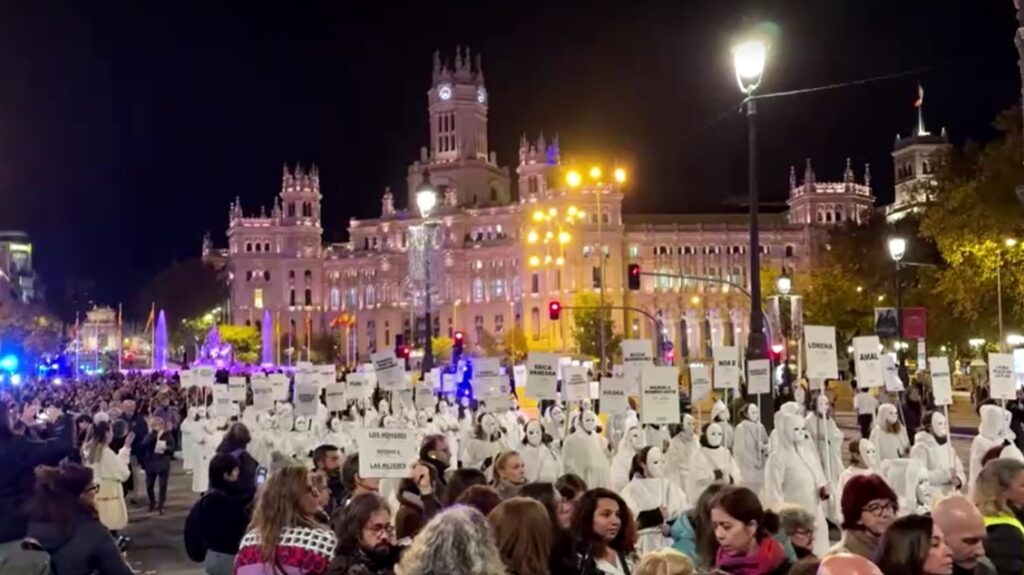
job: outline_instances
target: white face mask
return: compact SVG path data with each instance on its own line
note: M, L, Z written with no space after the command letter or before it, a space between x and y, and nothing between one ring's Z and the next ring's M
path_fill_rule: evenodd
M417 415L417 424L420 428L425 427L429 424L429 414L426 412L419 412Z
M528 445L536 447L542 445L543 434L540 423L536 420L532 420L526 424L526 438Z
M647 452L645 476L649 478L655 478L662 477L664 472L664 457L659 447L653 447Z
M489 437L495 433L497 429L497 425L493 417L489 414L485 414L481 419L480 424L483 431L485 435Z
M449 414L449 405L445 402L441 402L438 409L441 416L447 417Z
M381 400L378 404L378 412L382 414L390 414L390 407L389 403L385 400Z
M197 418L200 420L208 418L207 417L207 409L204 407L199 407L196 411Z
M823 394L817 397L817 410L819 414L823 415L827 415L829 411L831 406L828 397Z
M560 425L565 422L565 416L564 412L561 407L556 406L551 409L551 420Z
M335 417L330 420L329 425L331 431L335 432L339 432L342 427L342 422L340 418Z
M721 446L723 438L723 432L721 427L716 423L711 423L706 430L706 443L713 448L717 448Z
M1012 413L1005 409L1002 409L1004 424L1004 430L1010 430L1012 421Z
M730 414L724 402L718 401L715 405L713 409L715 412L715 421L726 422L726 423L730 421Z
M274 420L269 416L265 415L259 419L259 424L262 429L266 430L270 430L274 428Z
M806 394L805 390L801 387L797 387L794 392L795 401L802 405L806 402Z
M861 440L859 443L860 455L863 462L866 466L873 469L877 467L878 460L877 457L877 449L874 444L867 440Z
M309 421L306 417L300 416L295 419L295 430L297 431L304 432L309 430Z
M683 423L682 425L683 433L688 436L692 436L695 431L695 419L690 414L685 414L683 417Z
M943 414L938 412L932 414L931 425L931 431L936 438L944 438L948 436L949 431L948 422Z
M644 446L644 439L640 429L636 427L631 427L627 433L628 445L635 451L640 451Z
M588 433L592 433L596 429L597 419L595 414L591 411L587 411L583 413L581 420L581 425L583 430Z
M382 426L386 428L399 428L399 420L395 417L391 415L387 415L382 418Z
M920 481L917 486L916 491L917 500L920 505L925 505L930 507L933 501L933 490L926 476L924 480Z
M806 430L804 420L794 416L789 416L786 424L785 431L785 436L793 445L797 445L804 441L806 437Z
M759 408L756 404L752 404L747 407L746 414L748 420L754 422L759 422L761 417L761 413Z

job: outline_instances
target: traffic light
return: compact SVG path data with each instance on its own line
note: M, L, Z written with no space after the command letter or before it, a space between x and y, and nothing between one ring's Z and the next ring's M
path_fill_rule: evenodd
M455 331L453 339L453 357L456 358L463 353L464 338L464 332L460 331Z
M396 350L396 355L398 358L409 359L411 352L411 348L407 345L399 345Z
M627 275L628 289L631 291L636 291L640 290L641 271L639 264L629 264L628 267L628 277Z
M558 301L551 301L549 304L549 318L554 321L556 321L560 319L561 306Z

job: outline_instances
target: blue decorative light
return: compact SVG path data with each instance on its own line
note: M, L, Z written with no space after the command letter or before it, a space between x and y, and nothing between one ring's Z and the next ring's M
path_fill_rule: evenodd
M8 355L0 358L0 370L11 372L17 370L19 363L17 356L13 355Z

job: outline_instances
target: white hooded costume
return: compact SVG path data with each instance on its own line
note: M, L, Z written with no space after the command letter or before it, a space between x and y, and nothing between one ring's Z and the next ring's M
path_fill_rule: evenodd
M860 439L858 442L859 457L864 467L860 467L852 464L842 471L839 476L835 498L840 501L846 484L851 478L860 475L870 475L874 474L882 477L877 456L877 449L868 439ZM842 521L842 516L841 509L838 509L837 515L840 522Z
M723 446L723 432L721 426L717 423L710 423L706 425L700 441L699 457L695 458L693 479L695 484L695 493L702 493L711 483L719 483L730 486L740 480L740 470L730 451Z
M611 489L620 493L629 481L630 470L634 455L646 446L646 437L642 429L638 426L633 426L628 428L621 439L611 463L610 474Z
M668 450L665 455L666 461L666 477L677 485L688 495L699 496L697 489L697 476L702 470L706 475L700 478L699 484L711 484L715 479L709 466L700 466L696 464L698 458L702 457L700 450L700 444L696 435L696 421L692 415L684 413L680 430L670 441Z
M339 417L334 417L329 420L327 427L327 433L323 435L320 441L322 444L333 445L341 450L346 454L354 453L356 449L355 440L353 435L345 432L343 422Z
M954 450L950 439L948 421L942 412L932 412L927 418L925 428L915 434L915 442L910 451L910 458L920 462L926 468L931 487L941 497L952 493L966 486L966 478L962 462Z
M717 400L712 407L710 414L710 418L712 422L718 423L723 434L723 444L727 450L732 451L734 443L734 431L730 421L731 417L727 405L721 400Z
M644 429L646 445L656 446L663 450L667 449L667 445L671 438L667 425L649 425Z
M464 458L463 462L464 466L483 470L493 464L493 460L502 450L500 442L501 436L497 420L493 414L480 412L475 436L466 442Z
M870 439L877 449L880 463L890 459L898 459L909 455L909 444L904 427L900 422L897 407L890 403L882 403L878 409ZM896 431L890 431L889 427L894 425L898 427Z
M637 553L641 555L668 547L672 544L672 539L665 535L664 526L678 518L689 506L686 494L675 484L664 477L664 457L659 446L652 446L639 452L646 456L642 466L642 473L633 474L626 486L621 491L621 495L627 506L637 518L641 513L660 510L662 523L654 525L638 525Z
M597 422L597 416L591 411L584 411L575 430L564 440L562 454L565 473L573 473L583 478L588 488L602 487L606 488L610 487L609 462L603 438L596 432Z
M922 462L915 459L894 459L881 462L882 476L898 496L899 510L898 515L929 513L935 498L929 479L929 472Z
M524 462L526 478L527 482L545 482L554 483L561 474L561 462L559 457L549 444L544 442L544 435L540 421L534 419L527 422L523 443L518 450Z
M218 432L216 420L206 419L200 432L196 434L196 444L197 454L192 479L192 490L196 493L203 493L208 489L209 479L209 464L214 456L223 434Z
M188 408L186 419L180 425L182 440L182 448L183 468L188 471L194 470L197 464L197 434L201 432L203 423L206 417L206 408L193 406ZM202 409L202 419L199 415Z
M735 429L733 455L739 467L740 474L737 483L752 490L761 497L765 474L765 462L768 455L768 434L760 419L761 415L760 408L755 404L751 403L744 406L742 413L743 418L738 424Z
M273 457L273 452L275 444L275 420L273 415L269 413L263 412L256 414L256 419L257 425L251 432L251 441L247 449L251 456L263 467L270 469Z
M807 414L805 421L805 427L812 444L817 454L830 485L837 485L839 476L843 470L842 447L844 436L832 416L830 399L825 395L819 394L816 401L816 412Z
M815 468L816 462L808 461L807 451L801 448L801 444L806 443L807 439L804 421L797 415L787 415L782 418L783 429L779 439L779 448L769 455L766 465L766 476L764 488L764 503L766 507L777 510L785 503L796 504L815 516L815 531L813 541L813 553L819 557L824 557L829 547L828 527L819 491L826 486L819 481L818 473Z
M782 404L779 409L773 414L774 428L769 437L769 453L778 450L781 432L781 422L784 417L790 415L799 416L803 417L803 409L796 401L790 401Z
M552 440L552 445L557 449L561 448L566 434L565 425L566 420L564 411L562 407L558 405L553 405L545 411L542 421L543 429Z
M970 452L968 491L972 493L975 481L982 468L982 461L986 453L993 448L1004 444L1005 438L1004 430L1006 426L1004 421L1003 410L999 405L990 404L981 406L979 411L980 419L978 434L972 441Z

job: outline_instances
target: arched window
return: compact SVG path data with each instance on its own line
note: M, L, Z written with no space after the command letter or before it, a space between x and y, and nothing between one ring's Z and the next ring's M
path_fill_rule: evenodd
M789 258L794 256L794 247L791 245L786 245L785 248L785 257Z
M263 273L263 277L265 281L270 281L271 274L269 270L265 270Z
M496 187L492 186L490 190L490 200L493 204L498 202L499 194L498 190Z
M830 211L826 211L825 214L825 222L828 223L832 222L833 220L832 212Z
M532 335L534 340L538 340L540 337L540 313L539 308L533 307L530 313L531 321Z
M251 270L247 270L249 271L246 271L246 282L251 281L251 280L253 276L253 272Z
M304 294L304 306L312 306L313 304L312 289L306 288Z
M264 252L269 253L271 252L271 244L268 242L267 241L264 245Z
M252 243L248 242L246 243L245 244L245 252L250 253L254 250L253 249Z
M539 274L535 272L531 274L531 293L536 294L540 292L539 285Z
M255 252L260 253L262 252L262 244L258 242L255 245Z
M290 218L294 218L296 214L295 202L289 202L287 205L287 216Z
M294 280L295 278L295 272L294 270L290 270L289 273L289 278L290 280Z
M484 284L482 278L474 278L472 284L472 296L474 301L483 301L485 296L484 289Z
M330 310L337 311L340 307L341 300L340 289L336 287L331 287L329 296Z
M296 293L294 288L290 289L289 301L289 305L293 307L296 305Z
M305 281L308 285L312 280L312 271L307 269L304 273L304 277Z
M374 285L368 285L365 289L365 302L366 306L370 307L376 305L376 291Z

